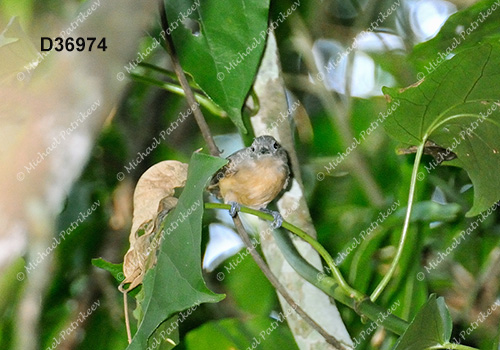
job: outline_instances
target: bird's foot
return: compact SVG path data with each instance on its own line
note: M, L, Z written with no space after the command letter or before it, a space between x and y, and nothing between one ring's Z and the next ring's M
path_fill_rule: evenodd
M270 214L273 216L273 223L272 221L271 226L273 229L277 229L281 227L284 220L283 219L282 215L277 211L273 211L269 209L265 208L260 209L262 212Z
M241 205L239 203L231 201L231 202L227 203L231 205L231 207L229 211L230 216L233 218L235 218L238 213L241 209Z

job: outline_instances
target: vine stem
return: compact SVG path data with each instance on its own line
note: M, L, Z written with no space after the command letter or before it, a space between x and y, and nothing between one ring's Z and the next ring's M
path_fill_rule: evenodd
M269 281L273 286L294 310L298 314L315 330L322 336L324 337L326 341L337 349L342 350L347 350L343 344L333 336L329 334L306 313L293 299L286 289L279 281L277 277L271 272L266 263L260 255L254 248L247 233L242 224L241 220L237 214L233 219L237 231L254 260ZM228 209L231 207L227 204Z
M452 343L447 342L447 343L433 347L427 348L430 349L449 349L468 350L478 350L477 348L471 347L464 345L460 344Z
M162 81L152 78L133 73L130 73L130 77L136 81L157 86L165 90L176 94L185 97L186 94L182 87L173 83ZM203 95L198 93L194 92L194 96L197 102L199 103L212 113L219 116L226 116L226 113L212 102L212 101Z
M275 237L282 252L289 263L299 275L334 299L353 309L357 313L365 316L373 321L377 321L380 317L381 313L386 311L370 301L368 297L348 286L348 291L340 286L337 279L326 275L312 266L297 252L295 247L288 237L289 244L278 235ZM408 326L407 322L391 314L387 318L382 321L383 326L398 335L402 335ZM311 240L310 236L296 226L284 221L282 227L294 234L305 239L315 247L321 246L318 242ZM257 216L262 219L273 222L274 218L269 214L242 206L239 211ZM219 203L204 203L205 209L221 209L226 210L230 209L230 205ZM328 259L329 254L323 249L319 251L326 254L322 255L324 259L332 261L332 258ZM249 246L251 252L255 250L253 246ZM337 275L343 280L342 276L339 271ZM267 269L262 272L269 278L266 273ZM286 247L292 246L291 250ZM336 269L334 264L332 270ZM262 259L259 254L258 259Z
M397 252L388 272L386 274L370 296L370 300L373 302L379 297L391 279L400 261L408 234L408 230L413 203L416 185L418 169L423 153L425 143L428 137L426 133L417 150L412 172L409 193L407 209L404 223L400 240L398 246Z
M284 220L282 227L299 237L311 245L321 256L325 261L332 272L333 277L338 284L340 288L342 288L349 297L358 300L358 301L363 299L364 295L350 286L345 280L335 264L332 257L320 243L310 236L304 231L297 227L285 221ZM273 219L272 215L265 213L261 211L248 208L242 206L240 211L254 215L271 222ZM205 203L205 208L210 209L230 209L230 205L218 203Z

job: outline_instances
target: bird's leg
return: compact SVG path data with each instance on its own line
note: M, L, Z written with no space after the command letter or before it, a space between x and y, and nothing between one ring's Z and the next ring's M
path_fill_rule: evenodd
M227 203L231 205L229 212L229 213L232 218L235 218L238 213L241 209L241 207L239 203L232 201L231 201Z
M280 228L281 227L283 222L283 218L281 214L277 211L275 211L265 208L261 208L260 210L265 213L270 214L273 216L273 222L271 223L271 227L274 229Z

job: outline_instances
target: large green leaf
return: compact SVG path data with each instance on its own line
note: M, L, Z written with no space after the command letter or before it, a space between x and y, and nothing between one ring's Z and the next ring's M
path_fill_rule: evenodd
M383 92L391 98L390 106L395 110L384 122L386 131L397 140L407 144L418 145L430 140L444 148L448 148L459 157L448 164L465 168L474 185L474 205L466 215L471 216L476 215L485 210L500 198L500 114L499 100L500 92L500 44L492 42L463 51L439 66L427 77L405 89L384 88ZM428 171L435 165L429 164Z
M203 191L212 174L227 162L223 159L212 157L195 152L189 164L187 182L174 211L168 214L164 227L164 236L158 256L156 266L147 272L143 281L143 286L145 293L142 309L144 314L143 318L128 350L141 350L147 348L147 340L156 328L167 319L176 313L202 303L219 301L225 296L215 294L207 288L202 277L201 266L201 228L203 209Z
M500 27L498 24L500 20L500 0L486 0L481 1L454 14L448 19L434 38L426 42L420 44L414 47L411 57L425 76L432 71L450 54L456 54L462 50L467 49L488 37L492 38L500 36Z
M297 349L297 346L289 329L285 319L290 312L296 312L291 309L281 313L276 320L268 317L256 317L243 321L236 319L225 319L205 323L204 325L188 333L186 337L186 350L211 350L215 349L220 350L247 349L280 350L284 349L291 350Z
M265 45L266 32L268 20L269 0L243 0L239 1L223 0L177 0L173 1L165 1L169 24L180 61L184 70L191 74L196 82L211 99L226 111L233 122L241 131L246 132L241 117L241 109L255 77ZM187 28L181 21L183 16L194 8L194 12L187 17L199 25L199 32Z
M220 269L224 277L224 283L230 292L232 299L241 311L253 315L266 315L270 313L275 302L276 291L264 276L259 268L252 259L247 256L246 257L240 252L223 263ZM255 295L259 296L257 299Z
M393 350L421 350L433 347L440 348L437 346L444 346L449 343L452 330L452 321L447 307L442 297L438 298L433 294L417 314L397 343Z

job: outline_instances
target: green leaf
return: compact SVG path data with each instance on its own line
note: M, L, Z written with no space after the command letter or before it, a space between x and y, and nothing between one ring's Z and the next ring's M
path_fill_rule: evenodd
M402 317L403 319L407 319L416 314L419 309L425 304L429 294L427 283L420 281L416 278L410 278L402 279L402 286L394 296L394 300L403 300L401 309L397 309L396 315ZM416 276L420 269L419 262L419 258L421 251L415 249L418 254L413 254L413 262L417 262L408 267L406 276Z
M227 319L209 322L198 328L188 333L186 337L186 350L218 350L249 349L280 350L284 349L293 350L297 349L297 346L288 327L287 323L266 317L256 317L244 322L236 319Z
M265 45L266 32L268 20L269 0L246 0L238 1L202 0L193 1L178 0L174 1L165 1L167 16L177 52L183 69L192 75L195 81L208 96L217 104L227 112L231 120L242 132L246 133L241 114L242 106L254 80ZM191 11L189 19L199 26L199 33L194 33L186 27L181 18Z
M373 277L376 267L373 262L373 256L377 250L381 248L381 244L386 237L388 232L387 229L384 228L368 235L366 239L362 240L360 245L355 251L352 261L349 265L349 281L353 287L362 292L368 292L369 284ZM359 237L354 237L355 242L361 240Z
M148 341L148 347L145 349L166 350L174 349L179 342L179 316L175 315L164 322L157 328Z
M414 60L421 71L426 75L431 72L450 54L456 54L461 51L477 45L477 43L482 41L489 36L491 38L500 36L500 28L498 24L500 20L500 2L497 0L481 1L450 16L439 32L433 39L415 46L411 55L412 60Z
M127 349L131 350L136 349L141 350L146 348L148 339L158 326L176 313L202 303L220 301L225 295L214 294L207 288L202 276L201 267L201 229L203 209L203 192L208 181L215 172L226 163L226 160L198 153L194 153L189 165L187 182L174 211L168 214L165 221L163 238L155 267L149 270L144 277L143 286L145 294L142 308L144 315L132 342Z
M92 259L92 264L97 267L105 270L111 273L118 283L118 284L122 282L125 277L123 271L123 263L117 264L112 263L105 260L101 258ZM142 287L140 286L130 291L128 294L131 297L136 297L139 292L140 292Z
M250 256L244 249L234 256L224 262L220 270L225 275L224 283L230 291L231 296L234 302L238 306L240 310L255 315L262 315L269 314L275 302L276 293L274 289ZM258 298L254 297L258 294Z
M442 296L436 299L436 295L432 294L427 302L417 314L396 344L393 350L420 350L435 347L443 346L449 342L452 329L452 321L447 307Z
M431 201L420 201L422 202L415 203L412 210L411 222L424 221L422 222L445 221L451 221L455 220L460 212L460 205L453 203L442 204ZM407 207L403 206L387 220L387 225L399 225L406 215Z
M92 265L105 270L111 273L112 275L119 283L123 281L124 277L123 270L123 263L117 264L112 263L107 261L102 258L96 258L91 260L92 264Z
M390 105L394 112L384 122L385 129L392 137L406 144L417 145L431 140L443 148L447 148L456 154L457 158L447 164L463 167L468 173L474 186L474 204L466 216L475 216L488 208L500 198L500 144L500 110L499 106L500 86L500 45L496 43L487 43L461 52L438 67L429 76L405 89L387 88L382 89L391 99ZM428 172L436 165L429 163Z
M399 239L401 221L403 221L407 210L406 206L398 208L396 212L388 216L382 225L372 231L365 230L365 234L362 236L358 234L350 239L344 246L340 252L344 252L355 244L356 247L352 254L348 255L342 266L349 266L349 282L358 290L364 292L368 291L369 284L377 267L373 263L374 253L379 249L383 247L389 229L393 227L397 227L397 234ZM422 201L415 204L412 211L410 222L415 223L420 221L424 222L443 221L451 221L456 220L457 216L460 211L460 207L457 203L441 204L431 201ZM418 260L418 258L412 258L416 248L412 247L411 238L407 244L407 248L411 253L403 255L410 257L408 262L411 264ZM404 264L402 261L400 265L402 271L405 271ZM399 279L404 279L404 275L400 275ZM352 255L352 261L348 261ZM338 254L333 257L337 258ZM397 281L396 278L393 283Z

